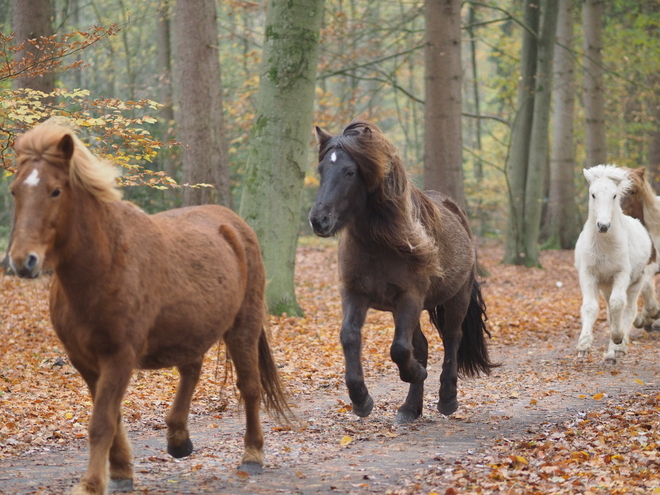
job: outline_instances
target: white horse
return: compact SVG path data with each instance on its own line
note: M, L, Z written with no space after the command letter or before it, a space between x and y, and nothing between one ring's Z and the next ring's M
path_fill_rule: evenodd
M645 277L645 271L652 254L652 243L649 233L638 220L623 214L619 199L626 194L631 185L631 181L626 170L612 165L599 165L583 171L589 185L589 215L575 247L575 265L578 271L583 300L581 309L582 329L577 347L580 356L584 356L593 343L593 326L597 318L599 309L598 298L600 292L606 301L610 330L610 343L604 359L615 362L618 356L626 353L629 331L635 314L639 292Z

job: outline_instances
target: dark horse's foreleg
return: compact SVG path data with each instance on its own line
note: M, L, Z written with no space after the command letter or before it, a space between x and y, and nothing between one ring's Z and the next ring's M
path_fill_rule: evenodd
M362 341L361 336L361 330L364 324L368 308L368 301L363 297L344 291L342 295L343 319L340 336L345 359L345 381L352 403L353 411L357 416L364 417L369 415L373 407L373 400L369 394L364 379L364 375L361 358Z
M413 421L422 415L423 408L424 382L420 383L414 383L410 384L408 394L404 403L398 410L397 416L395 422L400 424L409 423ZM413 334L413 354L416 359L425 369L427 365L428 355L428 342L421 330L421 328L418 322Z
M190 439L187 424L191 400L196 386L200 376L203 359L203 355L196 361L186 365L177 367L180 375L178 388L171 408L165 420L168 428L167 435L167 451L172 457L179 458L185 457L191 454L193 450L193 445Z
M425 367L416 357L413 352L414 351L413 338L416 329L418 328L422 309L421 304L422 298L409 297L401 301L397 306L394 312L395 328L395 332L393 342L390 351L391 358L398 365L401 380L408 383L417 384L423 383L427 376L427 371Z

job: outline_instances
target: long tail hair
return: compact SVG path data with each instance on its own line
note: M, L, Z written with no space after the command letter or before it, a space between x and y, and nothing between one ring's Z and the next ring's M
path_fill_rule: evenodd
M490 360L486 343L486 336L492 337L486 326L487 317L486 310L486 305L482 295L479 282L474 278L468 311L462 323L462 338L459 344L457 356L457 365L458 375L462 377L474 377L482 374L489 375L493 369L501 365ZM444 306L438 306L429 312L432 323L441 333L444 325Z
M262 392L262 399L267 411L275 417L278 422L286 424L296 421L296 417L287 403L283 389L267 338L265 327L260 334L258 347L260 376Z

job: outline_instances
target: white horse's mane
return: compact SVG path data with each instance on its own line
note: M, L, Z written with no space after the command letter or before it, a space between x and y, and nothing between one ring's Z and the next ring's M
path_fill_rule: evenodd
M606 178L611 179L617 186L619 191L623 194L627 194L633 184L628 174L628 170L611 164L602 164L584 170L585 177L590 185L595 181L599 179Z

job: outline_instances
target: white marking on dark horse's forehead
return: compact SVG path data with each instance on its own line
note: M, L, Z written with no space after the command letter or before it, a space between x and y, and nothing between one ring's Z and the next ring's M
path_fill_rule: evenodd
M36 186L38 185L40 181L39 174L38 170L35 168L25 180L24 183L29 186Z
M335 163L337 159L337 155L335 151L333 151L330 157L331 162Z

